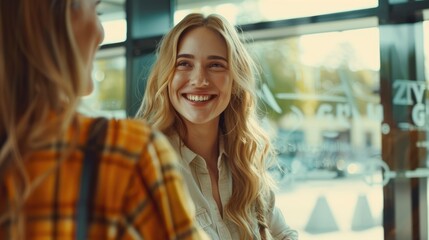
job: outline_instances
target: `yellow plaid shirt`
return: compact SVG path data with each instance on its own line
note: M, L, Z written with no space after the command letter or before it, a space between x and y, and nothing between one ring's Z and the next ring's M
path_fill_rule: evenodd
M195 225L193 205L183 184L181 176L177 168L177 158L166 138L138 120L108 120L106 137L99 161L93 196L93 202L90 207L91 215L89 222L89 239L205 239L205 235ZM61 164L58 170L47 176L44 180L33 192L25 204L26 223L25 228L25 239L74 239L76 230L76 212L82 168L84 146L87 140L89 126L95 119L79 116L81 133L77 148ZM59 153L70 145L72 133L70 128L66 137L62 140L33 152L26 160L26 167L32 180L54 167L59 159ZM0 182L0 203L3 210L7 200L13 192L13 187L8 181ZM5 222L0 227L0 239L9 239L8 232L9 222Z

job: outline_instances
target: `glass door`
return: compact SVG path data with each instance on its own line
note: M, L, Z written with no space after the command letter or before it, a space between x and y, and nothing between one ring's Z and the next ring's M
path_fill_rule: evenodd
M429 146L427 137L428 123L427 64L428 41L425 36L429 33L426 22L419 20L411 23L387 24L380 26L381 66L380 77L381 83L380 92L381 102L383 106L383 122L381 127L382 137L382 158L385 163L384 176L385 187L383 188L384 202L383 220L385 239L428 239L428 214L427 179L429 175L427 150Z
M276 193L277 205L282 211L288 224L299 231L300 238L308 240L339 239L383 239L383 187L381 147L381 125L383 118L383 110L380 99L380 65L379 30L376 26L351 30L336 31L281 38L282 39L254 41L248 45L261 68L259 94L267 128L271 129L278 153L280 168L270 169L279 186Z

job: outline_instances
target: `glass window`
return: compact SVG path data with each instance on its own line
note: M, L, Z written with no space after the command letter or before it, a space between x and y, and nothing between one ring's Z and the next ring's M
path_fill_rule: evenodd
M99 4L98 10L100 17L101 22L103 26L105 33L105 38L101 45L113 43L124 42L126 39L127 26L125 16L125 0L111 0L109 1L101 1L100 6Z
M424 52L425 74L425 78L428 85L429 85L429 35L428 37L429 29L429 9L425 9L427 10L423 10L423 14L424 20L422 24L423 24L423 29L424 35L423 33ZM429 104L429 91L426 91L426 104ZM426 114L428 114L427 117L429 117L429 112Z
M267 115L265 120L273 131L276 146L279 154L280 168L269 169L280 186L276 193L277 205L281 208L288 224L299 231L301 239L383 239L382 213L383 207L383 185L380 168L383 164L381 157L381 132L380 128L383 112L380 104L379 89L380 56L378 27L353 30L312 34L273 40L267 40L251 42L248 46L261 69L259 95L261 99L261 107Z
M126 118L125 107L125 69L126 61L124 51L124 49L112 49L100 51L94 64L93 70L93 74L94 89L91 95L84 97L79 107L80 111L88 115L95 116L102 116L120 118Z
M121 47L119 48L101 49L97 54L93 67L92 75L94 86L93 92L88 96L83 97L79 106L79 111L87 115L94 116L100 116L122 118L126 117L125 108L125 67L126 63L125 54L125 49ZM122 42L126 41L125 0L112 0L108 1L101 1L97 9L101 23L104 29L104 39L101 45Z
M231 0L227 1L207 0L177 0L177 9L174 18L175 23L179 22L183 17L192 12L198 12L206 14L213 13L219 13L228 19L232 24L239 25L261 22L312 16L331 13L348 11L360 9L373 8L378 6L378 0L356 0L352 1L334 0L308 0L304 1L300 0Z
M104 39L101 45L113 43L124 42L126 39L127 30L125 29L127 28L125 19L116 19L112 20L106 20L102 22L102 23L105 33Z
M392 4L397 4L404 3L408 2L408 0L389 0L389 3Z

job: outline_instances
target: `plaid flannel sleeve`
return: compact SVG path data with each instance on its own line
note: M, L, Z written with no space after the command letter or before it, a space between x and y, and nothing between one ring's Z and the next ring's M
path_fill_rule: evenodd
M136 166L134 175L131 179L129 190L130 193L125 204L127 210L126 227L130 236L135 236L131 239L137 239L140 234L143 239L208 239L204 233L196 225L194 215L195 211L192 202L186 189L177 166L178 159L176 154L165 136L157 132L152 132L148 142L146 148Z

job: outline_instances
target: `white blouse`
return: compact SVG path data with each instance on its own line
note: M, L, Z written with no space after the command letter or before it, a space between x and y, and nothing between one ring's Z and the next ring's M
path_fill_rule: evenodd
M207 167L204 159L193 152L182 143L177 135L168 137L171 143L181 158L180 164L180 168L185 181L196 208L196 219L201 228L214 240L241 240L238 226L226 218L222 218L221 214L213 197L212 192L211 181ZM293 230L286 224L283 216L280 210L274 206L275 203L274 194L271 194L271 202L272 206L270 206L271 212L267 217L268 227L274 239L289 240L298 240L298 235L297 231ZM222 142L220 143L220 154L218 158L219 182L219 192L224 210L226 205L229 201L232 193L232 177ZM259 232L256 219L256 216L252 226L255 236L259 237Z

